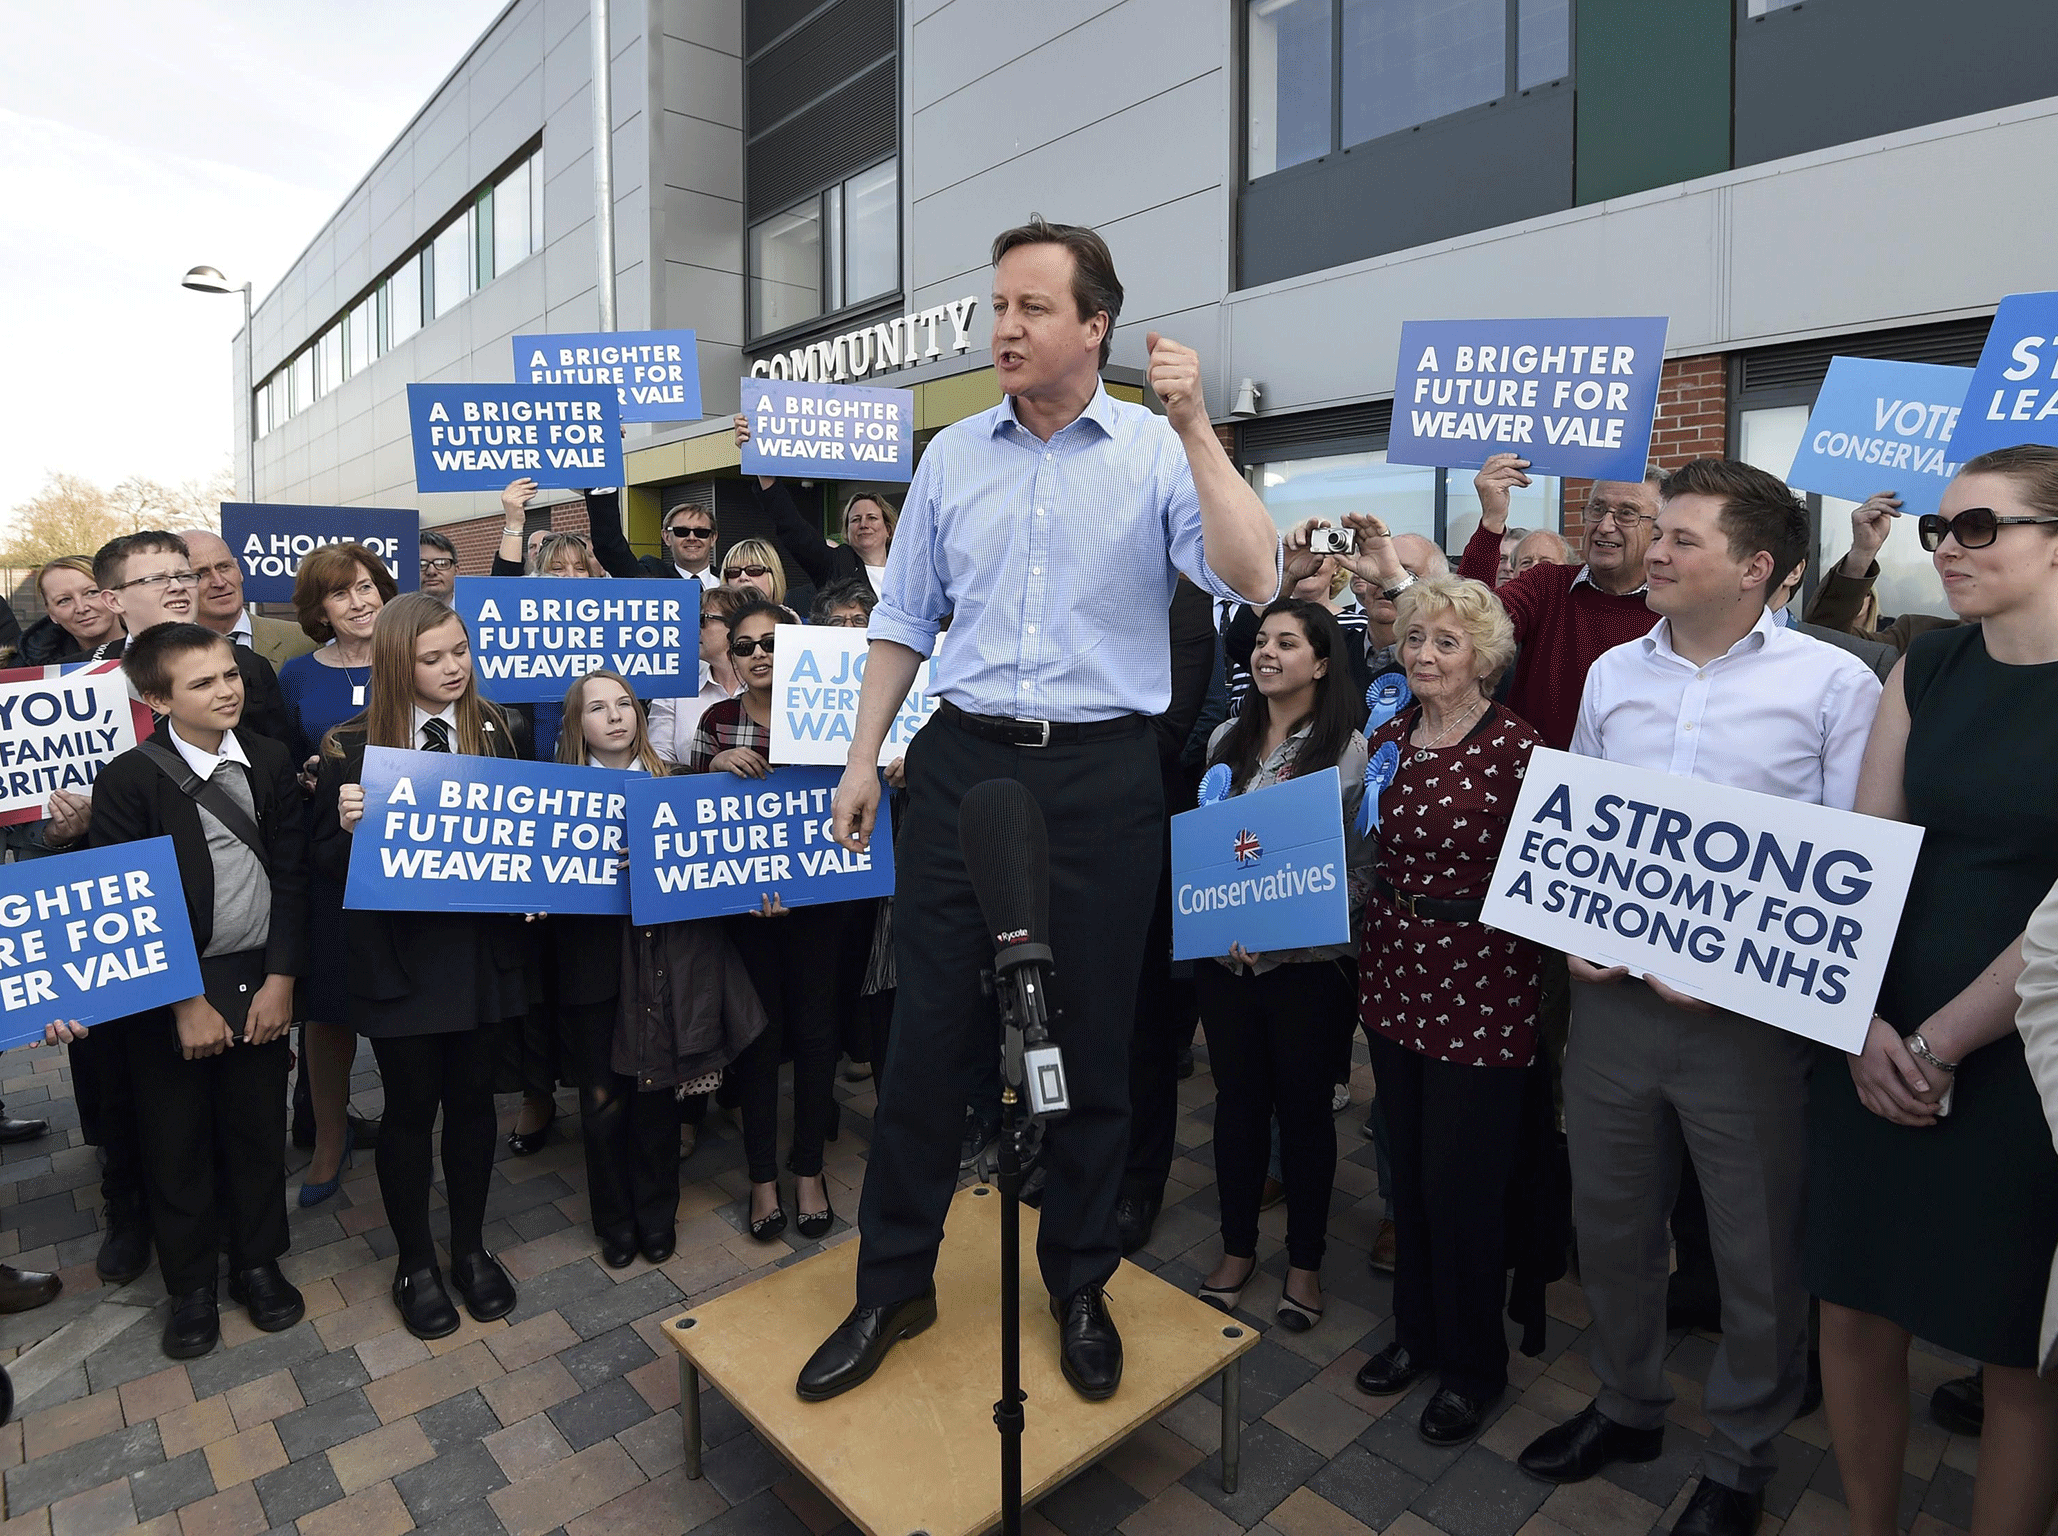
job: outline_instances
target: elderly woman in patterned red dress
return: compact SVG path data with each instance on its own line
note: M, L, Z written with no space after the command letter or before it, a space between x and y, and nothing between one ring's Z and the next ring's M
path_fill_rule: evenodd
M1477 581L1438 577L1414 582L1397 597L1396 631L1414 703L1370 735L1373 777L1388 779L1378 798L1378 864L1366 910L1360 964L1360 1001L1381 1103L1387 1116L1395 1186L1387 1195L1396 1228L1395 1340L1361 1369L1356 1384L1370 1395L1396 1395L1433 1370L1440 1386L1421 1414L1420 1433L1434 1444L1472 1439L1507 1386L1503 1201L1517 1154L1525 1072L1536 1054L1540 953L1532 943L1481 925L1479 913L1537 735L1529 725L1491 699L1491 684L1514 657L1511 623L1489 588Z

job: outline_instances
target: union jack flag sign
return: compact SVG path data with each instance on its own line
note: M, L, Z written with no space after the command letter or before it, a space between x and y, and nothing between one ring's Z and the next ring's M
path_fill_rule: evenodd
M1256 861L1262 853L1261 841L1255 833L1247 829L1239 829L1235 836L1233 844L1233 852L1240 865L1247 865Z

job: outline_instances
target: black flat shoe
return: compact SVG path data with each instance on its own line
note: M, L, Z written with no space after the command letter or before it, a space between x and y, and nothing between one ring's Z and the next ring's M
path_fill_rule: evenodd
M124 1285L136 1279L150 1266L151 1232L147 1220L139 1213L117 1213L110 1209L108 1216L109 1226L95 1260L95 1270L102 1281L110 1285Z
M409 1275L396 1275L392 1288L392 1297L408 1331L418 1338L429 1340L448 1336L460 1326L460 1319L436 1269L432 1266Z
M295 1326L305 1315L304 1300L300 1292L285 1279L276 1261L267 1261L262 1265L231 1275L228 1285L230 1298L245 1307L252 1324L264 1332L280 1332Z
M1614 1462L1642 1463L1657 1459L1663 1452L1663 1427L1637 1430L1610 1420L1592 1404L1579 1415L1537 1437L1517 1458L1521 1469L1544 1481L1560 1485L1584 1481Z
M604 1264L611 1269L622 1269L634 1261L639 1251L634 1235L613 1234L601 1233L599 1237L599 1253Z
M1377 1397L1395 1396L1405 1392L1428 1371L1427 1363L1417 1359L1405 1348L1396 1342L1391 1344L1367 1361L1358 1371L1355 1381L1358 1390Z
M1125 1194L1117 1201L1116 1218L1121 1253L1125 1258L1132 1257L1146 1246L1151 1238L1155 1222L1161 1210L1162 1193L1154 1196Z
M796 1212L794 1224L800 1236L808 1241L816 1241L828 1235L833 1228L836 1218L833 1205L827 1201L825 1185L825 1210L818 1212Z
M875 1308L855 1307L810 1358L796 1381L796 1394L805 1401L825 1401L863 1383L875 1373L888 1351L898 1341L916 1336L935 1322L937 1314L933 1282L925 1292L889 1307Z
M1703 1476L1673 1530L1673 1536L1753 1536L1759 1525L1763 1511L1763 1495L1729 1488Z
M643 1258L651 1264L662 1264L674 1255L676 1244L676 1230L669 1227L658 1233L646 1234L642 1237L640 1250Z
M13 1144L40 1138L49 1132L49 1121L41 1119L20 1119L0 1116L0 1144Z
M1050 1305L1060 1331L1060 1361L1064 1376L1077 1392L1092 1402L1112 1397L1121 1379L1123 1361L1121 1340L1107 1307L1103 1286L1093 1284L1081 1287L1062 1302L1053 1296Z
M452 1265L451 1280L472 1317L482 1323L507 1315L517 1303L517 1291L511 1278L493 1255L482 1250L456 1260Z
M1426 1442L1442 1446L1469 1442L1481 1432L1488 1414L1501 1395L1481 1401L1447 1388L1438 1391L1426 1406L1418 1423L1418 1432Z
M1982 1375L1973 1375L1944 1382L1935 1389L1930 1399L1931 1417L1942 1427L1951 1433L1976 1437L1982 1435L1984 1411Z
M554 1106L552 1116L543 1126L531 1132L511 1131L507 1138L507 1145L516 1156L529 1156L541 1151L548 1141L555 1124L556 1116Z
M767 1216L748 1221L748 1230L754 1239L763 1242L773 1241L784 1233L788 1222L787 1214L780 1203Z
M181 1361L204 1355L214 1348L219 1338L218 1308L214 1289L211 1285L183 1294L175 1302L164 1328L161 1342L164 1355Z

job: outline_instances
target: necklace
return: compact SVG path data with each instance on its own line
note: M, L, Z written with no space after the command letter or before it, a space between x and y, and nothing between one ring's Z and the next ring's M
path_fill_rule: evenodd
M1413 753L1411 761L1419 764L1431 760L1433 751L1447 744L1485 706L1483 699L1470 708L1450 727L1434 741L1417 747Z
M332 640L330 644L338 670L343 670L352 688L352 705L356 708L365 708L367 701L367 693L370 668L368 662L365 667L365 676L362 681L356 676L351 666L343 661L340 647Z

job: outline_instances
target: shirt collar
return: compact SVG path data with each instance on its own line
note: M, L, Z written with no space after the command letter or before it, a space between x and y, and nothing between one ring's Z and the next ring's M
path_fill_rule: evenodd
M226 634L232 641L249 645L253 637L253 626L250 614L247 607L239 611L235 622Z
M218 752L210 753L185 740L175 727L167 723L166 730L175 748L202 782L210 781L222 761L236 762L249 769L250 760L233 731L225 732Z
M1097 378L1095 391L1078 418L1053 436L1053 440L1069 431L1081 421L1092 421L1107 437L1114 437L1116 422L1116 405ZM1005 427L1011 425L1027 433L1015 412L1013 396L1006 395L995 409L989 435L1000 435Z
M1647 582L1630 592L1623 594L1605 593L1592 579L1589 566L1583 563L1576 574L1570 586L1575 588L1582 584L1593 585L1596 591L1608 596L1637 596L1646 594L1648 590Z
M411 731L413 739L418 742L424 722L432 718L443 720L450 728L454 742L456 735L456 729L453 703L434 713L423 710L417 701L412 707Z
M1718 661L1762 651L1776 634L1784 627L1779 617L1767 609L1760 611L1757 620L1749 631L1729 648ZM1638 642L1644 649L1646 655L1670 658L1685 666L1700 666L1677 654L1672 641L1672 631L1669 618L1663 618Z

